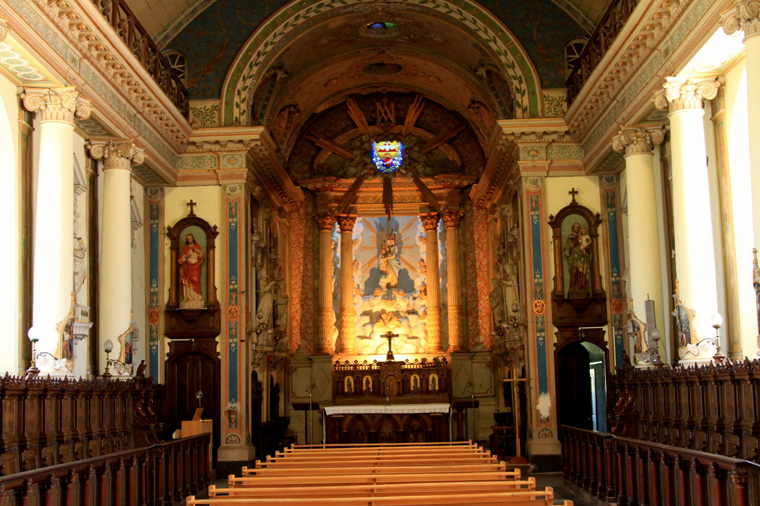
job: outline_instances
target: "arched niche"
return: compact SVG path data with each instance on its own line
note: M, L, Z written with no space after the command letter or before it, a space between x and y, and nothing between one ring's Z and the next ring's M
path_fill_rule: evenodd
M217 297L215 282L215 240L218 234L217 228L195 214L191 211L189 215L166 229L170 243L170 283L169 300L166 305L167 323L166 336L174 338L203 337L216 337L221 329L220 306Z

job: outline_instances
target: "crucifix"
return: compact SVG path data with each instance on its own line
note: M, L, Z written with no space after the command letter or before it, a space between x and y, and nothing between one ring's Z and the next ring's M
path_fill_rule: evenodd
M190 211L189 215L194 215L194 206L198 204L191 199L186 205L190 206Z
M576 196L579 192L573 187L568 193L571 195L572 199L572 203L575 203L576 201Z
M386 332L382 337L388 339L388 352L386 357L386 361L391 362L395 360L394 357L392 350L391 340L396 337L399 337L399 334L395 334L391 331Z

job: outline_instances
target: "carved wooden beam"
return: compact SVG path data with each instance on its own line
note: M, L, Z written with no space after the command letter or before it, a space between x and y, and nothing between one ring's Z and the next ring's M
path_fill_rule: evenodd
M330 151L349 160L353 160L356 156L354 154L343 146L323 138L318 138L310 134L304 133L303 138L322 148Z
M357 103L352 97L347 97L346 100L349 115L356 125L368 139L374 141L374 139L364 115Z
M414 175L413 181L419 190L422 195L424 200L440 214L442 214L443 210L434 194L420 178Z
M464 124L457 127L437 136L426 143L421 149L421 153L426 153L444 144L454 137L460 132L464 129Z
M423 100L423 96L419 93L409 107L407 113L402 130L402 136L408 135L415 123L424 108Z
M337 208L336 213L338 215L345 214L348 209L354 202L360 189L364 182L368 174L367 172L363 172L357 177L341 199Z

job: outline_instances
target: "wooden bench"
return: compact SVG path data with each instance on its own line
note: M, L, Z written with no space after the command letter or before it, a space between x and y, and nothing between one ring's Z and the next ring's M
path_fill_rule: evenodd
M345 452L339 451L317 451L305 453L301 452L293 453L286 453L276 452L273 458L280 458L310 460L330 458L371 458L378 457L382 458L403 457L413 458L420 457L437 457L441 458L448 457L452 458L466 456L491 456L490 450L438 450L429 452L425 451L417 451L409 449L398 449L379 452L372 450L367 451L353 450Z
M427 493L442 493L496 492L526 490L535 490L535 478L530 477L526 480L513 480L486 482L409 483L370 485L355 485L335 486L331 485L311 486L292 485L287 487L263 487L251 488L245 487L223 488L219 489L214 485L209 486L208 491L209 498L222 497L319 497L364 496L368 497L398 495L413 495Z
M400 483L415 483L426 482L430 483L453 482L479 482L512 480L519 479L519 470L513 471L461 473L445 473L433 472L413 474L404 473L400 474L379 474L375 475L367 474L340 474L336 475L300 476L296 480L291 476L259 476L243 477L229 476L228 483L230 487L255 487L292 486L296 483L300 486L321 486L328 483L334 486L351 485L366 485Z
M308 475L313 476L338 474L349 475L369 474L373 475L386 474L404 474L431 473L431 467L427 465L385 466L373 466L345 467L327 467L323 466L313 467L268 467L249 469L247 467L243 469L243 476L297 476ZM466 464L458 465L439 465L435 467L435 472L448 473L464 473L498 471L506 471L506 462L499 463Z
M554 494L551 486L543 491L526 491L480 492L455 494L449 493L427 493L415 495L371 497L329 497L293 498L223 497L204 499L196 499L194 495L187 498L187 506L231 506L264 504L269 505L338 506L401 506L436 505L467 506L476 504L497 506L507 504L511 506L548 506L554 504ZM564 506L572 506L572 502L565 501Z
M488 463L498 463L497 457L482 455L446 457L420 456L412 458L405 456L398 457L394 456L358 457L342 458L330 457L314 458L308 459L275 457L267 456L266 461L255 460L254 468L275 467L292 467L321 466L328 465L332 467L384 466L431 465L471 464Z
M289 447L284 448L286 451L294 449L307 449L352 448L369 448L408 447L437 447L441 446L456 447L479 447L478 444L469 440L467 441L433 442L383 443L353 443L309 444L293 444Z

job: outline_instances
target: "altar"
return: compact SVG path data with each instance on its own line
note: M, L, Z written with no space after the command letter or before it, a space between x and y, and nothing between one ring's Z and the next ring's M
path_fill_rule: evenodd
M326 443L353 444L377 443L426 442L451 441L450 404L444 403L427 403L422 404L354 405L332 406L323 408L323 439Z

